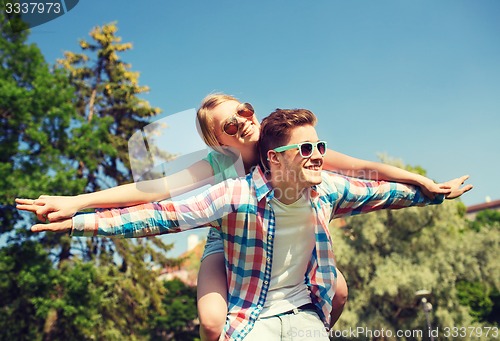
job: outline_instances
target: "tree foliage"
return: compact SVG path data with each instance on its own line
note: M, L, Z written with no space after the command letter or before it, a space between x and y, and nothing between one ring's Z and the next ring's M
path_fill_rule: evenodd
M167 314L160 316L152 316L151 321L151 340L197 340L198 334L197 325L194 323L197 317L196 302L196 288L188 286L178 279L175 278L172 280L164 282L165 293L162 300L162 304Z
M481 326L493 322L485 319L494 309L487 292L494 293L500 286L500 264L495 260L500 250L500 233L491 229L480 233L470 228L464 216L463 204L455 200L436 206L383 211L347 218L343 227L332 227L332 236L339 269L345 275L349 289L348 302L335 330L363 327L373 330L427 330L425 316L415 292L426 289L431 293L427 299L433 306L431 323L434 327ZM483 295L479 295L478 290L484 290Z
M0 340L40 340L42 335L45 321L44 312L37 303L39 299L49 300L53 294L51 283L58 276L41 244L34 242L27 242L20 244L12 244L0 249Z
M9 232L21 218L13 205L15 196L34 197L42 193L52 193L69 194L83 191L84 179L78 180L75 176L76 172L67 165L65 153L71 141L67 131L76 114L72 102L74 89L68 82L67 75L63 72L50 70L37 46L26 44L27 32L11 30L11 26L24 25L19 19L13 18L10 21L0 12L0 125L1 129L0 140L0 233Z
M478 232L482 230L483 228L488 229L500 229L500 211L492 210L488 209L483 211L478 212L475 218L471 223L471 228Z
M138 73L130 71L131 66L121 61L120 54L131 48L131 44L122 44L116 34L116 24L93 28L90 42L80 42L84 53L68 53L57 68L46 63L37 46L26 42L29 31L19 29L23 24L19 18L7 18L0 11L0 199L0 223L3 243L0 249L0 339L13 340L71 339L82 340L149 340L150 317L165 315L162 299L165 288L156 278L158 274L154 269L178 262L164 255L171 248L159 239L123 240L70 238L66 235L52 234L33 235L27 231L34 217L19 214L13 205L15 197L35 198L42 194L72 195L104 188L131 180L126 141L137 130L148 124L151 117L160 111L139 97L148 89L138 83Z

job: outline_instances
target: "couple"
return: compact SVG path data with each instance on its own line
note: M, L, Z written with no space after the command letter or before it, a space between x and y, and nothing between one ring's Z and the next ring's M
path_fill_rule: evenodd
M251 106L226 95L212 95L205 99L198 111L198 121L206 143L217 150L206 159L176 175L175 188L169 187L170 193L153 191L165 182L173 183L174 177L149 181L152 191L138 191L134 184L76 197L42 197L36 200L18 199L18 208L36 212L39 217L61 222L34 226L33 231L72 231L73 235L118 235L134 237L179 231L198 226L213 226L218 232L211 231L198 282L200 320L202 325L201 332L204 339L216 339L222 329L220 311L228 312L223 336L227 339L278 339L281 332L286 337L291 325L303 335L317 335L319 339L328 339L321 330L340 314L343 303L334 301L341 295L335 295L336 277L328 221L339 216L367 212L383 208L396 208L442 202L443 194L450 198L457 197L472 187L460 187L467 177L453 180L446 184L438 185L426 178L389 166L361 161L326 149L326 143L319 140L314 127L316 119L308 110L277 110L263 121L261 133ZM228 154L228 147L239 149L246 173L256 164L260 153L260 164L244 178L229 180L215 185L199 196L179 202L163 202L76 216L71 220L64 220L83 208L127 206L166 198L178 188L204 181L211 176L218 178L238 176L236 169L226 168L234 162ZM414 187L393 183L359 181L320 171L324 168L356 175L356 170L368 174L367 169L375 169L382 178L421 185L422 192ZM336 290L348 294L344 284L338 281ZM223 243L223 249L209 246ZM122 220L112 219L118 214ZM218 236L219 240L209 241Z

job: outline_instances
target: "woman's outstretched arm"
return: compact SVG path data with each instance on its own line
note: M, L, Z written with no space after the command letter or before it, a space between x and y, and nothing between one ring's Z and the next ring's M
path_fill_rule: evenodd
M364 160L352 157L330 149L328 149L324 159L324 169L353 177L362 178L370 180L383 180L410 184L418 186L421 188L425 195L432 199L437 194L449 194L450 190L449 186L442 184L437 184L432 180L424 176L393 166L377 162Z
M191 190L213 183L213 169L207 161L202 160L195 163L186 169L163 178L127 184L107 189L101 191L73 196L55 196L43 195L36 199L16 199L17 208L21 210L29 211L36 214L39 220L53 222L74 216L76 212L89 208L108 208L123 207L162 200L186 193Z

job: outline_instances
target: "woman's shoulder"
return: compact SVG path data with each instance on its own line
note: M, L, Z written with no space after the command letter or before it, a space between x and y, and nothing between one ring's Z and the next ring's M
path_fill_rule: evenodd
M216 151L211 151L205 159L212 167L216 178L216 183L230 178L236 178L245 175L243 163L240 157L234 155L230 153L226 154L221 153Z

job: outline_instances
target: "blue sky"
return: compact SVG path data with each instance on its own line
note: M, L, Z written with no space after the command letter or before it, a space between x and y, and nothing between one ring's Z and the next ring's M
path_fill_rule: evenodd
M327 140L331 148L353 156L376 161L378 153L384 153L412 165L421 165L435 181L443 181L465 174L471 174L470 182L476 187L461 199L468 205L482 203L488 195L492 200L500 199L500 103L500 0L431 0L409 1L402 0L354 1L319 0L315 1L223 1L84 0L63 16L33 29L29 40L39 46L50 64L67 50L78 51L78 39L87 38L92 27L116 21L123 41L133 43L134 48L123 55L123 60L132 64L132 70L141 72L140 83L152 89L144 98L163 111L162 117L197 107L204 95L216 91L226 92L254 105L260 119L276 108L301 107L311 109L319 118L318 131L320 138ZM193 122L193 129L185 133L198 139Z

